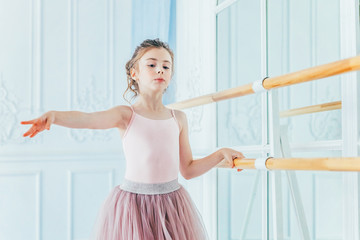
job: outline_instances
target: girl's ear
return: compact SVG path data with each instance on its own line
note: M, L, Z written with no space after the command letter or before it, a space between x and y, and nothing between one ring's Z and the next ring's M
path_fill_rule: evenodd
M133 67L130 71L131 77L133 80L136 80L136 74L137 76L136 71Z

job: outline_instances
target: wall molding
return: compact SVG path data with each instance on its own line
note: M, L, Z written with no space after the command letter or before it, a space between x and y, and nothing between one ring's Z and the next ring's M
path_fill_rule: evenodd
M72 1L68 0L69 10L69 20L68 31L69 40L68 57L68 69L69 73L68 78L68 84L70 89L68 103L69 109L78 109L82 111L92 112L106 109L115 104L114 95L114 89L115 82L114 75L114 44L115 40L114 27L114 12L113 8L114 4L114 0L107 0L105 3L106 14L107 12L105 35L105 69L106 93L99 91L95 84L96 77L91 73L89 71L90 78L83 87L79 88L79 72L78 63L79 59L78 50L79 38L78 40L79 30L78 32L79 18L78 12L79 10L79 0ZM69 138L77 142L92 141L109 141L113 139L112 135L110 130L100 131L88 130L68 129L68 134Z
M124 157L122 153L116 154L104 154L98 153L86 155L84 154L57 154L52 151L47 154L31 154L27 153L22 155L18 154L10 155L7 156L2 154L0 157L0 164L5 163L28 163L51 162L70 162L68 161L74 162L91 161L112 162L125 161Z
M43 48L42 39L43 30L42 27L42 0L31 0L30 9L30 20L29 25L30 31L30 40L29 44L30 50L30 57L29 61L30 65L30 101L29 101L31 113L32 115L42 111L42 77L42 46Z
M86 167L88 168L80 168L72 169L68 170L68 175L67 173L68 181L67 196L68 196L67 217L67 222L68 240L72 240L74 239L73 234L74 229L73 224L74 213L73 208L74 195L73 192L73 186L74 182L73 181L74 175L80 174L95 173L103 173L108 174L109 188L110 190L114 185L115 168L90 168Z
M19 110L18 106L20 101L16 95L6 88L6 84L3 77L3 72L0 71L0 114L1 118L0 121L0 145L11 143L16 143L16 144L24 142L24 140L19 138L20 134L20 130L17 126L20 121L18 118Z
M35 194L36 198L36 207L35 205L36 211L35 221L36 223L36 239L39 240L41 239L42 227L42 200L41 196L43 195L42 190L42 171L40 170L29 170L13 171L12 170L6 171L2 171L4 170L0 171L0 178L4 176L9 177L13 177L26 176L31 175L29 176L34 176L35 180L35 184L36 192Z

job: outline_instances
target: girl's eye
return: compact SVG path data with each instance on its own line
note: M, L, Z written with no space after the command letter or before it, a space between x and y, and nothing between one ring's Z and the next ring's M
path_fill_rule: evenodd
M154 67L156 66L154 64L150 64L147 66Z
M164 65L164 69L169 69L169 67L165 66Z

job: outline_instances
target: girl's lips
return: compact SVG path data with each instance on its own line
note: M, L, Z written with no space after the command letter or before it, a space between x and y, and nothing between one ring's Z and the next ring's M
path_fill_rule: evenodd
M164 81L164 79L160 78L154 80L158 81Z

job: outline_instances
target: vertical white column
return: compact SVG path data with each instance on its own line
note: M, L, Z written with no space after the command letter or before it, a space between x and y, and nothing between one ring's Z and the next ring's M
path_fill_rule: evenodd
M358 142L359 126L360 99L359 95L360 91L359 75L358 71L341 75L342 99L342 128L343 150L343 156L348 157L359 156ZM347 58L358 54L359 48L359 0L340 0L340 19L341 53L341 58ZM343 222L343 239L359 240L359 199L359 173L344 173L343 176L344 185Z
M198 96L203 94L203 92L212 92L216 91L216 6L216 0L202 0L198 1L186 0L176 1L176 29L176 65L177 63L176 77L180 80L176 87L176 101ZM217 240L217 169L215 168L201 176L202 199L199 207L210 239ZM189 110L185 108L190 123L188 128L191 128L191 124L192 112L199 111L202 117L201 127L201 131L190 135L190 141L196 143L201 134L206 134L206 139L211 139L201 144L203 149L198 150L199 144L193 146L193 152L207 154L208 150L216 149L217 139L216 104L210 104L203 107L194 108ZM193 198L194 202L198 199Z
M267 30L268 32L267 21L267 0L261 0L261 69L263 78L268 76L268 37ZM262 115L268 117L263 119L262 125L263 127L263 143L268 143L272 149L274 146L274 142L272 139L273 128L272 123L273 109L268 109L268 101L270 101L269 106L272 105L272 100L276 95L272 95L270 92L268 96L265 95L268 93L262 93ZM266 171L262 173L262 237L263 240L268 240L269 238L269 181L269 172ZM269 135L266 133L269 132Z
M283 210L282 195L281 172L279 171L273 171L269 172L271 183L271 195L272 205L273 234L273 238L279 240L283 240ZM281 157L280 148L280 132L279 115L279 111L278 90L272 90L268 95L269 102L268 106L269 128L269 136L270 152L270 156L275 157ZM268 196L268 201L270 201L270 196Z
M201 0L201 5L204 6L200 9L201 15L201 31L200 42L202 46L200 46L200 53L203 57L202 62L203 66L208 66L208 68L202 67L202 74L204 81L209 81L212 86L212 91L216 91L217 80L216 77L216 47L217 49L216 40L217 39L216 32L216 16L215 9L217 0ZM203 208L204 210L203 215L204 223L208 231L210 239L217 239L218 233L217 223L218 219L217 210L218 203L217 202L217 176L218 172L216 168L214 168L203 176ZM209 118L211 129L217 129L217 120L216 104L213 104L206 109L212 111ZM210 136L212 140L209 147L214 150L217 146L217 131L211 131Z
M42 18L43 14L42 13L43 5L42 0L32 0L30 6L30 42L30 66L31 88L31 103L30 107L32 115L37 114L44 111L42 101L43 94L42 89L43 80L42 77L42 59L43 43L42 33L43 35Z

